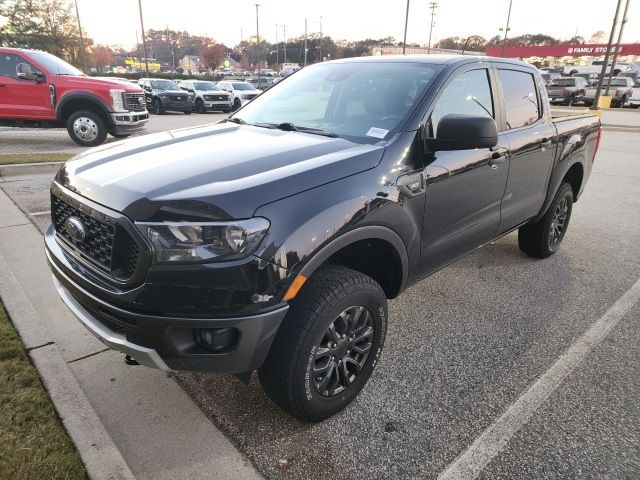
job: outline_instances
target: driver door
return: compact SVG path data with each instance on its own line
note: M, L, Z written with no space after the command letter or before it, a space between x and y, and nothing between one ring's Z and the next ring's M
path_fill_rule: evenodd
M421 246L422 275L429 274L495 238L500 221L501 205L507 181L508 167L508 142L504 136L499 136L496 147L451 151L423 152L423 161L426 166L424 174L426 181L426 199ZM438 121L448 114L462 114L492 117L495 121L497 108L495 101L496 82L491 68L486 63L484 67L470 66L456 72L435 104L426 124L426 137L437 138Z
M26 63L34 73L39 70L22 57L12 53L0 53L0 110L2 118L19 119L50 119L53 115L51 96L48 84L44 82L39 83L34 79L18 78L18 67Z

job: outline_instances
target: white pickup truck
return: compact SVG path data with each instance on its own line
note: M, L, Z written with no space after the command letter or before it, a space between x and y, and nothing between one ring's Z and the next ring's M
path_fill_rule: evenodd
M604 61L602 60L592 60L589 64L584 66L570 65L566 65L563 69L563 74L566 75L585 74L592 75L597 75L601 74ZM640 66L636 64L618 61L613 68L614 75L618 75L621 73L627 73L640 70ZM608 74L611 70L613 63L610 59L607 65L606 73Z
M610 82L609 94L612 98L611 107L617 107L622 108L625 104L633 95L634 80L629 77L613 77ZM585 105L589 106L593 105L597 88L598 87L591 87L586 89L583 100ZM601 95L605 94L608 82L606 79L603 83Z

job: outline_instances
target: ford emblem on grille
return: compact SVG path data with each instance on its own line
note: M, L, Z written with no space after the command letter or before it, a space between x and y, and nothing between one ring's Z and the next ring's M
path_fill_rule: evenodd
M68 235L75 241L81 243L86 239L87 233L86 227L80 219L74 216L70 216L65 220L64 225L65 230Z

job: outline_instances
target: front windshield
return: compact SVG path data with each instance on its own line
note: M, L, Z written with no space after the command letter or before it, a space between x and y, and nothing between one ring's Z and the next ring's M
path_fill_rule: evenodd
M627 84L626 80L618 79L612 79L610 83L611 86L627 86ZM606 86L608 82L604 82L605 87Z
M217 85L213 82L194 82L195 91L196 90L203 91L218 90Z
M551 81L550 86L575 86L575 80L571 79L555 79Z
M234 90L246 91L249 90L254 90L254 86L248 83L242 82L233 82L232 85Z
M150 83L152 88L162 90L177 90L179 89L176 83L170 80L152 80Z
M251 102L236 115L249 124L275 124L290 123L298 127L317 129L340 136L379 140L398 127L405 117L417 104L442 68L439 64L384 62L368 62L318 64L304 69L268 90Z
M64 75L83 76L84 73L61 59L55 56L45 52L36 51L32 51L28 53L34 60L51 73L57 75Z

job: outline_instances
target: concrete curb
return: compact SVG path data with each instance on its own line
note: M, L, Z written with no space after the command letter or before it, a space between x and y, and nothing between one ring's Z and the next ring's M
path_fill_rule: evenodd
M43 162L41 163L30 163L16 164L0 165L0 177L9 177L19 175L46 174L55 174L65 162Z
M0 255L0 277L4 280L0 284L0 295L7 311L15 327L29 350L29 355L40 375L57 412L74 443L81 457L90 478L94 480L134 480L134 477L121 454L72 374L56 345L50 342L50 338L44 327L38 322L39 316L1 254Z

